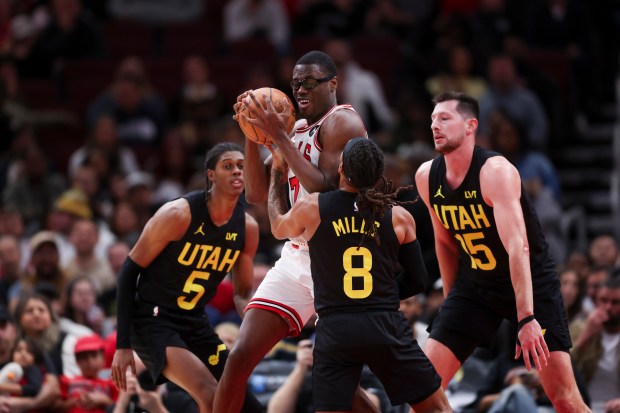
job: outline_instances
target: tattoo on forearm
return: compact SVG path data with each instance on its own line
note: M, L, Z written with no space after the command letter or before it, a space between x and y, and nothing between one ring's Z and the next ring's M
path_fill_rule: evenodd
M286 193L284 188L285 184L283 180L283 172L279 170L272 170L271 177L271 183L269 189L269 193L268 212L271 221L286 213L286 201L284 197Z

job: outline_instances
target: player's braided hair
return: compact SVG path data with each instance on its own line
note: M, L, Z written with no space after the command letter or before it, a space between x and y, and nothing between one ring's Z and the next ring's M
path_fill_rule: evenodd
M216 166L220 159L222 155L226 152L237 152L244 153L243 148L236 144L228 142L222 142L224 143L219 143L212 147L207 153L205 158L204 169L205 173L208 170L215 170ZM207 193L211 188L212 184L208 177L206 178L207 188Z
M387 179L382 175L384 170L384 157L383 153L376 143L366 138L354 138L347 143L343 151L342 160L344 177L357 188L356 205L361 215L371 223L371 227L363 236L360 242L360 246L367 235L371 236L376 242L380 243L377 226L375 222L377 218L382 218L387 210L395 205L408 204L416 201L397 201L397 196L401 191L411 189L412 186L394 188L392 181Z

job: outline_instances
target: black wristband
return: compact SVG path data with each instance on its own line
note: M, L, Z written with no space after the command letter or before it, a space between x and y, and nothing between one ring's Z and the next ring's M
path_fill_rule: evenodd
M528 323L536 319L534 315L530 315L525 317L518 322L518 331L519 331Z

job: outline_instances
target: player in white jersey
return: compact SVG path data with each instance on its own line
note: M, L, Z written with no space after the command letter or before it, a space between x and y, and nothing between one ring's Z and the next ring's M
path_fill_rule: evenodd
M367 135L365 127L360 117L350 105L337 105L336 94L338 83L335 64L330 56L320 51L312 51L301 57L295 65L291 84L301 120L296 123L293 137L288 136L284 114L287 110L278 113L268 99L265 106L261 106L253 92L249 91L239 96L235 106L236 120L248 94L263 110L253 114L257 119L245 119L264 131L278 148L289 168L288 178L289 198L292 205L305 194L336 189L338 184L338 166L341 152L348 141L353 138ZM254 368L273 346L286 336L296 336L314 313L313 289L308 248L304 242L289 240L284 245L281 257L268 273L247 307L238 338L230 354L216 393L213 411L219 413L239 413L247 381ZM246 139L245 152L246 199L251 203L265 202L268 196L270 169L260 158L258 145ZM376 410L359 388L354 401L353 410L359 412L375 412Z

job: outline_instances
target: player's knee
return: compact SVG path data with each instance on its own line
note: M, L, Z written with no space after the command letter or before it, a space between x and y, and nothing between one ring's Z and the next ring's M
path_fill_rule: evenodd
M255 361L251 350L242 345L236 345L230 352L228 356L227 362L228 370L238 373L247 373L248 376L251 373L258 361Z

